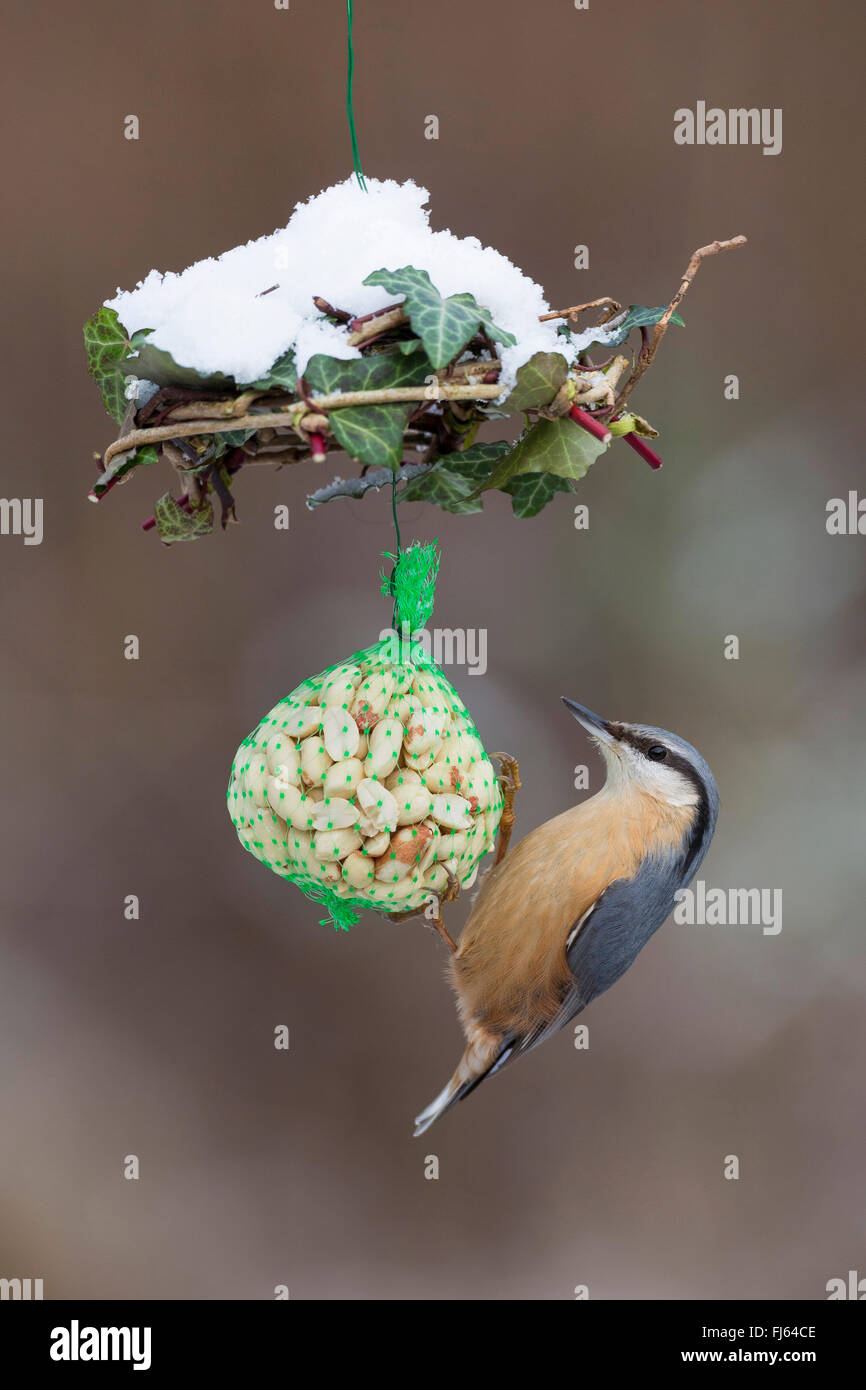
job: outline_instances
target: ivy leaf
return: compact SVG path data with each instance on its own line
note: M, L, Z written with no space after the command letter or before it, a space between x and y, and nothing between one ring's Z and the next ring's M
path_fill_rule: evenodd
M165 544L171 544L181 541L192 540L213 530L214 522L213 506L209 497L205 498L200 506L189 511L180 506L170 493L167 493L156 502L154 513L158 533Z
M395 469L401 461L403 449L403 435L411 408L410 404L349 406L331 410L328 417L331 429L338 442L350 456L370 466L385 466Z
M630 305L622 327L628 325L629 329L637 327L654 325L666 314L668 305L652 308L636 305ZM684 319L675 311L671 317L670 322L685 327Z
M526 518L537 515L557 493L573 491L572 481L550 473L527 473L514 478L502 489L511 495L513 512L517 517Z
M475 444L464 450L443 455L434 466L459 475L475 483L481 482L489 476L494 466L511 448L507 441Z
M423 352L423 345L418 337L412 337L410 338L396 341L389 345L388 350L402 353L406 355L410 355L414 352Z
M229 431L210 436L212 452L208 451L202 466L209 467L210 463L221 458L228 452L243 445L257 433L255 429Z
M426 474L410 482L400 494L400 501L422 501L437 505L444 510L454 514L468 514L480 511L483 505L480 499L471 496L474 490L473 480L443 467L440 462Z
M503 487L514 478L524 473L550 473L556 476L576 480L582 477L598 456L608 447L567 417L551 420L541 420L527 430L510 453L505 456L478 490Z
M306 381L316 392L325 394L394 388L421 385L432 372L432 366L425 353L417 351L407 355L401 352L384 352L355 359L343 360L320 354L311 357L304 374Z
M159 386L175 385L183 387L234 391L236 387L233 378L220 373L203 374L195 369L178 364L169 352L156 346L150 342L143 342L135 356L125 357L119 365L119 371L154 383Z
M367 276L363 283L383 287L390 294L405 296L405 306L412 328L419 335L433 368L443 368L458 355L461 350L483 325L493 339L509 347L516 342L513 336L495 325L488 310L479 305L471 293L465 292L444 298L433 285L427 272L408 265L396 271L378 270Z
M282 389L293 394L297 389L298 382L294 352L290 349L276 360L263 376L250 384L253 389L261 390Z
M159 457L159 449L151 445L148 445L116 455L111 463L95 482L92 492L97 499L101 498L111 486L124 480L135 468L156 463Z
M515 387L502 405L498 409L504 414L513 414L549 405L565 382L568 368L565 358L559 353L538 352L518 369Z
M106 410L118 424L122 423L127 406L124 392L126 384L121 363L134 347L139 346L151 330L141 330L130 339L121 323L115 310L103 306L86 323L83 330L89 372L99 387Z
M241 446L246 443L249 439L255 435L256 431L254 428L245 430L229 431L214 436L215 441L222 440L227 448L236 448Z
M401 500L431 502L452 513L467 514L481 510L482 504L477 495L477 485L486 479L498 460L510 451L510 446L505 440L492 443L475 444L462 451L456 451L440 457L431 470L411 482L401 494Z
M652 326L659 322L667 311L667 305L650 308L638 305L630 305L623 320L617 327L615 333L611 336L605 336L602 343L606 346L617 346L623 343L633 329ZM670 322L685 327L684 320L676 311L671 317Z

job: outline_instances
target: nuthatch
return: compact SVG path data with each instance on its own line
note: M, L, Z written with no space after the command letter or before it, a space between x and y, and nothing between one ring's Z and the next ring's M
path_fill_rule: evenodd
M449 968L467 1044L454 1075L437 1098L416 1118L417 1135L487 1078L558 1031L619 979L672 910L676 892L690 882L707 852L716 824L719 800L712 772L696 749L674 734L650 726L609 722L569 699L563 701L595 742L606 760L607 780L599 793L535 829L487 873Z

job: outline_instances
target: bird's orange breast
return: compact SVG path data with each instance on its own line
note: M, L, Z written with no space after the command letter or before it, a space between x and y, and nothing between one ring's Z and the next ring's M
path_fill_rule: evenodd
M571 929L614 880L633 878L648 853L674 850L682 844L693 815L692 807L669 807L651 797L633 793L626 797L604 792L534 829L487 876L452 963L452 977L464 1026L474 1022L494 1034L525 1033L529 1025L553 1019L571 982L565 955L566 939Z

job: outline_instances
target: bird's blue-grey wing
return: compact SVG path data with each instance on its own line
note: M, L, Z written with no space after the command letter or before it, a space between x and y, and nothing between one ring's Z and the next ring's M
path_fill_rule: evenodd
M633 879L613 881L600 895L596 901L571 928L565 943L566 959L571 980L558 1011L553 1018L523 1039L509 1039L497 1066L533 1048L563 1027L599 995L607 990L624 974L649 939L673 910L676 892L683 884L682 857L674 855L647 859Z

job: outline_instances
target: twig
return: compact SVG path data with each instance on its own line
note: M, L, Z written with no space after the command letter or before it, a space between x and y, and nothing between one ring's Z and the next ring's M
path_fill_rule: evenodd
M136 430L114 441L104 453L103 462L106 468L116 454L169 439L242 430L284 426L290 422L287 408L279 412L264 412L237 417L182 423ZM312 399L308 403L316 412L362 405L426 401L430 399L430 386L422 385L417 387L389 388L365 392L345 392ZM491 400L503 394L499 384L468 385L439 383L436 394L436 400Z
M180 447L172 441L162 445L162 456L172 464L178 477L182 491L182 495L187 498L191 506L198 507L203 499L203 487L194 470L194 466Z
M323 298L319 296L313 296L313 302L316 308L326 316L333 319L339 323L347 323L351 320L352 316L349 312L336 308Z
M648 344L641 352L633 370L616 402L616 408L620 412L643 374L651 364L671 319L693 280L703 260L722 251L747 244L747 236L739 235L733 238L712 243L697 249L689 262L678 289L661 319L656 324Z
M445 371L434 373L439 381L457 381L468 378L486 378L489 373L494 372L499 373L502 368L502 360L495 358L483 359L456 364Z
M397 309L404 310L404 301L399 301L370 312L364 315L354 317L350 319L349 324L350 329L354 330Z
M549 312L539 317L539 323L559 318L568 318L579 314L590 308L610 307L613 313L619 313L622 307L618 302L606 296L569 308Z
M408 321L404 308L400 305L387 311L381 311L365 321L353 320L353 324L359 325L350 334L347 341L350 346L359 346Z

